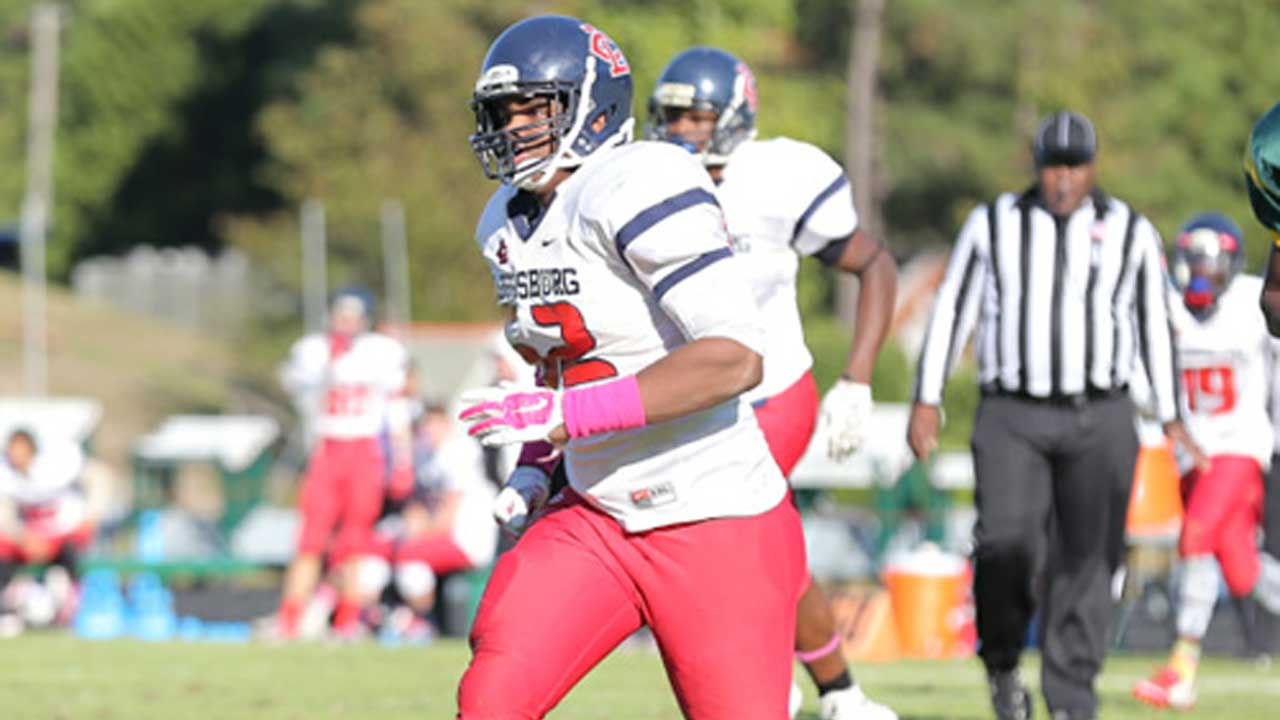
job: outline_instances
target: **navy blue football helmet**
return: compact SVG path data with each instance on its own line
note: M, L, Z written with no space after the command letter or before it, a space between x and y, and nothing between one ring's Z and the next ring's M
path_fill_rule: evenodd
M646 135L647 139L673 142L702 156L705 166L725 165L728 155L738 146L756 135L757 96L754 77L747 65L729 52L712 47L696 47L681 52L672 59L660 74L649 102ZM701 147L668 131L668 123L680 113L689 110L708 110L716 113L717 121L710 140Z
M1184 303L1194 316L1204 318L1210 316L1216 308L1218 299L1242 268L1244 261L1242 232L1237 224L1223 214L1215 212L1204 212L1195 216L1180 228L1174 244L1170 273L1172 281L1183 297Z
M469 140L487 176L533 191L546 184L557 169L575 167L594 151L629 141L632 135L632 73L624 55L608 36L591 25L570 17L547 15L522 20L505 30L493 43L484 59L471 104L477 120L477 130ZM509 129L508 101L548 98L552 109L549 117ZM521 154L548 143L555 143L547 156L520 158ZM605 120L599 130L592 128L602 116Z

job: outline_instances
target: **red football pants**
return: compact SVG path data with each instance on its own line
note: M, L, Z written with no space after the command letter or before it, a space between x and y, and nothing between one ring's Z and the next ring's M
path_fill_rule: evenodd
M448 530L417 534L401 540L395 537L375 534L372 545L367 552L373 556L381 558L395 565L414 562L423 563L430 567L437 576L475 567L475 564L455 541Z
M407 539L397 548L394 560L396 564L418 562L426 564L439 576L449 573L472 568L474 564L447 531L421 534Z
M65 550L76 552L84 552L92 542L94 529L92 525L86 522L67 532L45 531L27 524L25 531L39 535L50 545L50 558L55 558ZM33 562L33 558L27 556L26 549L14 538L0 534L0 561L23 563Z
M1210 458L1210 468L1204 473L1194 470L1184 476L1182 484L1186 510L1178 551L1183 557L1211 554L1216 556L1232 595L1243 596L1253 591L1260 568L1256 544L1256 532L1261 515L1262 499L1262 475L1259 463L1253 458L1235 455L1216 455Z
M812 437L816 425L819 400L816 384L810 371L806 371L797 381L781 392L754 404L757 421L764 434L771 453L784 476L789 478L795 466L803 455Z
M381 510L384 491L385 462L382 446L376 438L361 438L349 440L324 439L320 441L313 453L308 466L301 497L302 524L297 551L306 554L319 554L328 549L331 563L340 564L353 555L368 551L374 543L372 529Z
M787 719L796 605L806 572L799 514L787 500L759 516L715 519L629 534L613 519L568 490L563 499L527 531L515 547L499 558L481 602L471 637L473 657L458 689L459 719L507 720L541 718L593 667L632 632L647 624L655 634L670 682L686 717L709 720Z

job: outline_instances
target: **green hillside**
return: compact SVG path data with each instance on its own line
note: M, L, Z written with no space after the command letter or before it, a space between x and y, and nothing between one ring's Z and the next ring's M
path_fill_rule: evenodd
M86 396L98 399L103 405L103 419L94 438L94 452L121 473L127 469L129 447L137 436L154 427L164 416L177 412L218 412L235 403L233 390L234 356L227 344L160 321L130 315L101 304L78 299L65 289L51 284L48 295L49 394L55 396ZM22 395L22 293L18 275L0 270L0 306L11 309L0 317L0 396Z

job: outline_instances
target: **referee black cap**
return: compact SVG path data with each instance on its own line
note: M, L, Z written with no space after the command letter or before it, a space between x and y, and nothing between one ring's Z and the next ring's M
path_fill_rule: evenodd
M1049 115L1041 124L1035 135L1032 150L1037 167L1056 165L1076 166L1092 162L1097 152L1097 138L1095 130L1090 120L1083 115L1072 111L1061 111Z

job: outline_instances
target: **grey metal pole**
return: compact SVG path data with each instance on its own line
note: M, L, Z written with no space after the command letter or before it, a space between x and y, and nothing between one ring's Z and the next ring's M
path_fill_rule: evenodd
M24 393L33 396L44 396L48 390L47 319L46 314L46 237L52 203L53 178L52 167L54 139L57 117L59 35L59 11L56 5L45 3L34 7L32 15L32 59L27 157L27 186L21 212L20 233L20 252L23 280L23 359Z
M398 199L386 199L382 205L380 216L383 253L385 292L387 300L387 322L393 326L401 326L411 321L410 281L405 215L403 204Z
M304 314L304 320L307 332L322 332L326 325L326 298L327 294L326 281L327 269L325 220L324 205L318 200L313 198L305 200L301 208L302 274L302 295Z
M846 68L847 92L846 100L847 116L845 139L845 156L855 196L855 205L859 218L859 225L871 240L888 244L881 205L882 194L877 131L875 121L880 50L885 0L850 0L850 9L854 21L850 34L850 49ZM856 323L859 280L852 274L840 274L837 281L837 310L843 322L851 327Z

